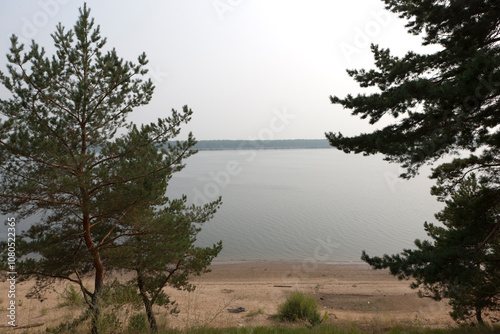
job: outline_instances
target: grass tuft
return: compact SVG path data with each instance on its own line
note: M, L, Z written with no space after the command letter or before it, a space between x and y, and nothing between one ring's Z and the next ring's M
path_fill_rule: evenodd
M49 308L45 306L43 307L42 307L40 311L40 315L43 316L47 315L49 312Z
M287 297L286 301L278 306L278 319L285 321L293 321L309 319L313 319L318 316L317 307L318 309L318 304L314 297L306 296L302 293L298 291L294 291Z
M256 309L254 309L249 311L246 315L246 317L253 317L257 315L264 315L265 313L264 309L260 308Z
M149 328L148 326L148 322L145 313L140 313L130 317L128 325L128 332L131 333L147 333Z

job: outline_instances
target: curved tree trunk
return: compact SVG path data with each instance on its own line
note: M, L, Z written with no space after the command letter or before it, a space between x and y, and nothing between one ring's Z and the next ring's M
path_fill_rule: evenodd
M102 292L103 282L102 276L98 274L97 269L96 271L95 284L95 288L92 297L92 311L91 334L98 334L98 325L100 317L101 305L101 297ZM100 258L99 261L100 263Z
M148 320L150 327L151 331L156 332L154 333L158 332L157 322L156 321L155 316L152 309L153 303L149 301L147 303L144 299L144 303Z
M484 322L482 318L482 308L478 307L476 307L476 319L478 323L482 325L483 323L484 325Z
M141 270L139 267L137 270L136 268L137 276L137 283L140 295L141 295L144 304L149 325L152 332L158 332L158 329L156 320L153 311L153 301L149 299L145 290L144 283Z
M92 295L92 308L91 306L92 317L91 334L98 334L98 327L97 327L100 315L100 306L102 290L104 278L104 267L101 260L99 252L93 241L92 241L90 229L91 226L90 221L90 215L86 213L83 220L84 222L83 226L84 228L84 237L86 245L93 257L93 263L95 271L95 281L94 292Z

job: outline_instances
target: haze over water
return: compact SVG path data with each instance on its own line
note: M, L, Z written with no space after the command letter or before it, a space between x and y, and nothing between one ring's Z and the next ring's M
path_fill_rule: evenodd
M427 177L431 170L425 167L419 176L408 181L396 177L403 171L396 165L383 161L382 156L366 156L347 154L334 149L304 149L300 150L201 151L186 161L186 168L172 178L167 193L171 198L186 194L190 200L199 204L222 196L223 204L213 219L204 224L198 238L198 245L205 246L223 240L223 250L214 262L269 261L306 261L340 263L360 262L361 251L365 250L371 255L393 254L412 247L416 238L425 239L426 235L423 229L424 221L435 222L434 216L443 206L430 193L430 187L435 183Z

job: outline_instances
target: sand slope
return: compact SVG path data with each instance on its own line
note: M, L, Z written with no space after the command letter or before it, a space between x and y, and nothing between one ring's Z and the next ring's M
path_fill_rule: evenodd
M418 298L415 290L409 289L409 281L400 281L384 271L373 271L366 265L349 265L339 264L260 262L256 263L219 264L211 266L213 272L191 279L198 286L194 292L188 292L167 288L168 293L177 301L181 312L176 316L167 316L165 309L157 309L159 324L168 320L169 326L180 328L205 325L218 327L235 326L256 326L273 324L272 315L276 314L278 304L283 302L289 292L296 290L315 296L319 303L321 312L327 311L330 316L329 321L389 322L398 321L409 323L416 322L428 326L445 326L454 324L448 314L450 309L445 301L438 302L425 298ZM57 308L58 294L63 290L66 283L57 284L55 292L48 294L48 299L42 303L38 301L25 299L24 295L32 283L17 283L16 299L22 300L16 311L17 325L24 325L42 323L46 325L30 329L33 333L43 330L47 324L53 324L69 320L79 314L80 309L67 307ZM8 284L3 282L0 291L2 310L0 314L2 327L8 323L6 307L9 300L7 296ZM244 307L246 312L233 314L226 310ZM265 313L249 317L245 316L251 311L256 311L260 309ZM89 277L89 285L93 281Z

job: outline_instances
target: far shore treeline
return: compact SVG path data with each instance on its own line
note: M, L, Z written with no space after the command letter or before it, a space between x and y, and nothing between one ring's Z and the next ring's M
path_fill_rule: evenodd
M289 140L200 140L193 148L201 151L208 150L241 150L264 149L313 149L332 148L327 139L293 139Z

